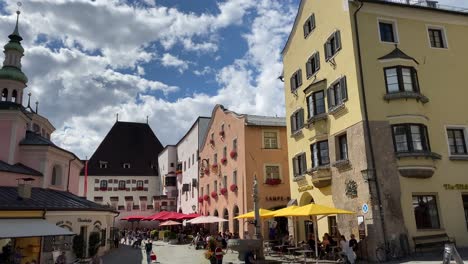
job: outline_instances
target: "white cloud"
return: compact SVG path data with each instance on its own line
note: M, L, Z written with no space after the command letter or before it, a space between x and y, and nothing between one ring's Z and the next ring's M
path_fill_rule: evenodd
M174 67L176 68L182 73L189 68L188 67L189 62L185 61L182 60L177 57L172 55L168 53L165 53L161 59L162 65L166 67Z
M213 70L213 69L207 66L206 66L201 70L194 70L193 73L198 76L201 76L206 75L214 71Z
M141 76L145 75L145 69L141 66L137 66L136 69L137 75Z

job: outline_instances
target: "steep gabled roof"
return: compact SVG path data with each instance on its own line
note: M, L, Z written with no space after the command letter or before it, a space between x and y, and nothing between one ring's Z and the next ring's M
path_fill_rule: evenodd
M116 122L94 153L88 162L88 175L113 176L156 176L158 173L158 155L164 148L148 124L144 123L122 122ZM107 162L107 168L100 168L100 162ZM124 168L123 163L129 163L131 168ZM83 170L82 175L85 175Z

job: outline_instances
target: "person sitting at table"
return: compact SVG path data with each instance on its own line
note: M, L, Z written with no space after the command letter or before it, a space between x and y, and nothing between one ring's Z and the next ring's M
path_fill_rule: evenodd
M340 249L341 247L340 255L344 256L346 257L348 262L352 264L356 263L355 262L355 257L354 252L350 246L349 248L349 244L346 240L345 236L342 235L340 239Z
M315 246L316 242L315 240L315 236L311 234L309 237L308 241L307 242L308 245L311 250L315 251Z
M356 239L355 240L355 235L353 234L351 234L351 239L349 241L349 247L351 247L352 248L354 252L356 252L358 248L358 243Z

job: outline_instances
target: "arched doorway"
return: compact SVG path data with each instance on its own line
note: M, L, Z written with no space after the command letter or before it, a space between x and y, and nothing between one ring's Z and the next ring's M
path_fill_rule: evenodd
M224 222L223 223L222 231L225 232L227 230L229 230L229 216L228 210L225 208L223 211L223 219L228 220L228 221Z
M238 236L239 236L239 221L238 219L234 219L236 217L239 215L239 209L237 205L233 207L233 211L233 235Z
M302 228L303 228L303 234L305 235L304 240L306 240L311 237L315 235L314 230L315 227L314 222L312 219L305 219L302 227L297 229L298 230L302 230ZM304 192L301 197L299 201L299 205L302 206L307 205L311 203L315 203L313 198L311 194L308 192Z
M212 228L211 226L211 233L213 234L217 234L219 231L219 223L217 224L211 224ZM218 217L219 217L219 214L217 209L215 209L213 213L213 216Z

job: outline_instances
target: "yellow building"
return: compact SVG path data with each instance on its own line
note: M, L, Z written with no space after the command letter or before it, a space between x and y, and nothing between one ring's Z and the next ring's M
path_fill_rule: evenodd
M291 194L300 206L311 202L356 211L355 216L331 216L320 220L318 229L320 237L325 233L365 236L366 251L362 253L364 257L374 258L377 246L387 242L401 248L403 253L414 248L414 241L429 235L441 235L434 240L443 240L443 235L455 238L458 246L468 246L468 179L464 173L468 168L467 136L468 122L462 103L468 94L463 81L468 53L465 48L468 41L468 12L438 5L435 1L418 1L417 6L406 0L364 1L330 0L302 0L290 35L283 51L286 113L291 118L288 127L288 145L291 173ZM301 240L313 230L311 224L298 222L297 237Z

